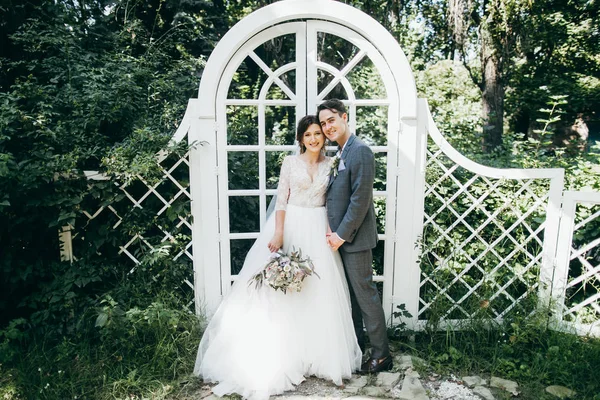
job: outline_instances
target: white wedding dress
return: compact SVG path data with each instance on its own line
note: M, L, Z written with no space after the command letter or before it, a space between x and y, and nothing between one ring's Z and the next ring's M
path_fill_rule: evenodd
M360 367L362 355L355 336L351 315L349 295L340 255L329 248L326 241L327 217L324 205L331 159L321 162L312 181L307 171L307 164L296 156L287 156L284 161L281 170L276 210L285 209L284 238L283 251L290 252L293 248L302 250L302 255L310 257L320 278L314 275L306 278L301 291L283 293L264 286L258 289L247 281L264 266L270 253L267 246L274 233L275 214L268 219L260 235L247 255L242 269L230 293L223 301L211 320L200 342L194 373L208 382L219 382L212 390L219 396L235 393L249 399L264 399L291 389L311 375L330 380L338 385Z

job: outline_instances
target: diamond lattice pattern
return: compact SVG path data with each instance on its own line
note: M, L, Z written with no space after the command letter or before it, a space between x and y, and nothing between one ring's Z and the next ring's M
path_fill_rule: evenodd
M563 320L583 324L590 324L600 320L600 204L577 204L573 237L570 249L568 282L566 287L565 308L563 315Z
M533 309L541 264L545 209L548 197L549 182L537 179L510 180L489 178L472 172L456 164L444 155L430 139L428 146L426 169L424 231L421 243L421 280L418 316L420 320L440 319L449 320L460 320L476 317L482 313L500 319L513 312L528 312Z
M170 271L156 271L156 274L176 274L182 276L182 282L179 288L189 300L188 307L193 311L192 238L189 180L189 153L182 157L172 154L158 162L159 176L147 181L140 176L128 184L118 183L114 180L89 180L89 186L96 185L95 196L88 196L81 205L82 213L77 219L73 237L75 256L82 253L91 242L105 255L115 254L118 259L126 258L131 264L130 273L135 273L138 268L151 266L154 258L165 255L173 261L170 266ZM98 189L104 194L98 196Z

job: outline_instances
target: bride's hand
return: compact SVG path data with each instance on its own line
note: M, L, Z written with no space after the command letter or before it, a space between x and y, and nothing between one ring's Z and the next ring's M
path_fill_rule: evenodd
M283 243L283 234L275 233L273 237L267 246L271 252L275 252L279 250L282 247Z

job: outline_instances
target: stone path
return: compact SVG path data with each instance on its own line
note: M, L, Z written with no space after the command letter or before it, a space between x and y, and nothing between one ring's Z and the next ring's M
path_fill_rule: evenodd
M493 376L489 381L478 376L455 377L443 378L436 374L429 374L423 378L415 369L414 363L426 364L416 357L401 355L395 357L394 371L381 373L367 376L355 375L342 387L336 386L331 382L311 377L297 387L295 391L271 397L272 400L300 400L304 399L353 400L386 399L409 400L497 400L520 396L518 383ZM199 379L196 386L192 386L169 399L185 400L192 399L213 400L222 399L210 393L211 386L203 384ZM545 389L550 398L563 399L575 398L576 393L562 386L551 386ZM230 399L240 399L240 396L231 396Z

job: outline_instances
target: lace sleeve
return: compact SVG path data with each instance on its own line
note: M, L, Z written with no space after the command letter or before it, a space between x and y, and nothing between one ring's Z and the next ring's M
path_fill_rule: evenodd
M290 174L291 170L290 163L290 158L286 157L283 161L279 178L275 211L283 210L284 211L286 210L289 197L290 193Z

